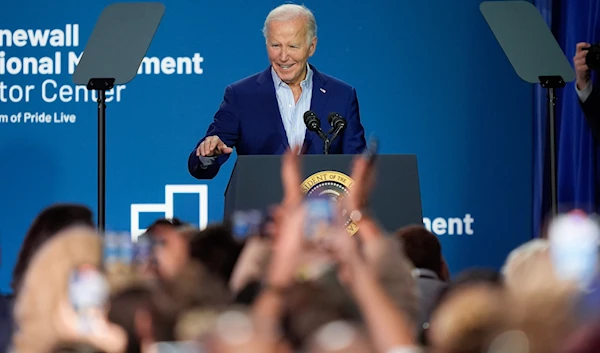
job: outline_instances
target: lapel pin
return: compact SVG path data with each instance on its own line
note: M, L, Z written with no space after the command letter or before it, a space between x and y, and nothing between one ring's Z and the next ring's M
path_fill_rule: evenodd
M322 93L326 93L326 90L324 88L320 88L320 90Z

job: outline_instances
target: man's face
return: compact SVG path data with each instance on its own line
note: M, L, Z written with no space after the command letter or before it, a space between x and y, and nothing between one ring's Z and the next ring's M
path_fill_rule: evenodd
M187 263L189 259L189 245L187 239L182 235L177 232L176 228L166 225L158 225L153 232L155 242L154 251L158 265L158 272L162 277L171 278L181 271L182 269Z
M299 84L305 77L308 58L314 54L316 47L316 37L307 43L306 19L301 18L286 22L280 21L271 21L268 26L267 49L269 59L275 71L281 80L285 82L289 85Z

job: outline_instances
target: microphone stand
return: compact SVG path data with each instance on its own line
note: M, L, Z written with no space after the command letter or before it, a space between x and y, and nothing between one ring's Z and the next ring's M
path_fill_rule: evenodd
M324 142L324 154L329 154L329 150L332 140L331 141L320 127L318 127L314 129L308 129L317 133L317 134Z
M548 89L547 101L548 127L548 133L550 153L550 173L551 195L551 211L553 216L558 215L558 193L557 170L557 139L555 111L556 109L556 100L555 89L565 87L565 82L561 76L539 76L541 87Z
M329 154L329 151L330 145L333 141L326 137L325 136L324 143L324 154L327 155Z
M332 135L331 138L331 139L327 137L324 138L324 154L329 154L329 149L331 145L339 135L339 133L346 127L344 126L340 126L334 130Z
M332 133L331 129L327 134L320 128L320 123L316 115L311 111L306 112L304 117L304 121L308 130L314 132L322 139L324 143L323 148L323 153L328 156L329 150L333 141L337 138L339 134L345 127L345 121L341 124L337 125L333 130L333 134L331 139L327 136Z
M341 126L337 128L336 128L333 133L331 139L331 144L338 137L340 132L345 128L345 126Z

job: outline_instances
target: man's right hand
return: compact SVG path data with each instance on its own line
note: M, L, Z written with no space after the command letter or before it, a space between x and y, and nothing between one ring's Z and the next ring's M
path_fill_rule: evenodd
M218 156L222 154L229 154L233 152L232 148L227 146L218 136L209 136L202 142L196 150L196 154L199 158L200 156L205 157Z
M581 90L585 89L588 85L590 80L590 72L589 68L586 63L586 56L588 52L587 50L582 50L585 48L589 48L591 45L585 42L581 42L576 45L576 54L573 59L576 72L576 79L577 89Z

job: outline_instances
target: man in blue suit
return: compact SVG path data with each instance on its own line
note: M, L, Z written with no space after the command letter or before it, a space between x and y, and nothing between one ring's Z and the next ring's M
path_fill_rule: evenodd
M188 159L188 167L190 174L199 179L211 179L216 176L221 166L229 157L235 147L239 155L283 154L289 147L300 146L303 154L323 154L324 143L317 134L306 129L303 117L308 110L316 113L325 132L329 131L327 117L333 111L346 119L346 128L330 146L329 154L361 154L366 146L363 127L360 120L358 100L355 89L342 81L322 73L308 63L308 59L314 54L317 42L315 17L305 6L286 4L271 11L267 17L263 30L266 41L268 55L271 65L266 70L232 84L226 88L223 101L206 134L198 143Z

